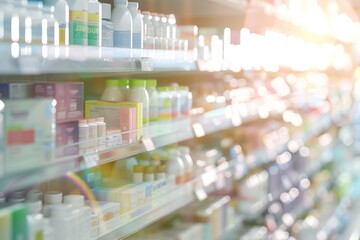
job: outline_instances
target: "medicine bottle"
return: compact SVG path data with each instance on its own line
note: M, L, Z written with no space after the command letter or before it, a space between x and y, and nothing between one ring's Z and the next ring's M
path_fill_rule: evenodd
M88 45L88 0L68 0L69 8L69 30L70 28L69 35L69 39L70 44L75 45Z
M130 82L130 89L129 93L128 100L132 102L139 102L143 104L143 126L145 127L148 125L149 121L149 97L148 93L145 88L146 86L146 81L141 79L132 79Z
M127 7L128 5L128 1L126 0L115 0L114 3L114 8L112 11L112 21L114 25L114 47L123 48L132 48L132 30L133 26L132 19L131 15Z
M128 8L130 12L132 19L133 23L132 34L132 47L138 49L144 48L143 47L143 20L138 8L139 8L139 3L135 2L129 2Z
M105 47L113 47L113 38L114 28L113 24L111 20L111 5L106 3L102 3L102 36L101 34L102 42L102 46Z
M88 5L88 45L91 46L96 46L101 47L102 45L101 41L102 39L102 16L101 18L102 12L102 7L101 3L98 2L98 0L89 0Z
M148 79L150 80L146 80L146 90L148 91L149 99L149 118L150 122L153 122L158 120L159 116L159 95L156 88L157 84L157 81L154 79Z

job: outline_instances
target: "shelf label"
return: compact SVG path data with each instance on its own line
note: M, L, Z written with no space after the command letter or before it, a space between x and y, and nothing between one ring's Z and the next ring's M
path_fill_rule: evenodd
M150 59L146 58L142 58L141 61L141 70L144 71L152 71L153 69L152 63L151 63Z
M198 200L201 201L202 201L208 197L208 195L205 190L204 188L200 188L196 190L195 189L195 194Z
M93 153L91 154L87 154L83 156L86 167L88 167L88 168L97 166L100 160L99 154L97 153Z
M142 143L143 143L146 150L147 151L151 151L155 150L155 146L151 138L149 137L143 137L142 139Z
M205 131L202 125L203 124L197 123L195 123L192 125L195 136L198 138L205 136Z

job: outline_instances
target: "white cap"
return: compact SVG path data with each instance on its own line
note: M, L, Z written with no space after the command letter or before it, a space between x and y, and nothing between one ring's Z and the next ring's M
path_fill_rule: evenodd
M111 4L103 3L101 3L102 9L102 19L111 20Z
M126 5L127 7L128 3L128 0L114 0L114 4L115 6L118 5Z
M67 204L59 204L51 206L50 211L50 217L65 216L69 216L72 210L71 205Z
M134 8L138 9L139 7L139 3L137 2L128 2L128 7Z
M26 200L29 201L36 201L40 200L41 201L43 197L43 192L39 190L35 189L33 190L31 190L27 192L26 196Z
M91 13L98 13L102 10L101 9L100 10L101 6L99 2L97 1L89 1L88 4L88 12Z
M188 154L190 153L190 148L187 146L180 146L179 145L178 150L183 153Z
M40 201L31 201L26 203L29 211L31 213L40 213L42 208L42 202Z
M69 204L73 206L72 207L76 208L80 208L84 206L84 196L82 195L66 195L68 196L64 196L64 202L65 204Z
M47 204L60 204L62 203L62 199L63 195L62 192L56 191L49 191L51 192L46 192L44 198L44 203Z

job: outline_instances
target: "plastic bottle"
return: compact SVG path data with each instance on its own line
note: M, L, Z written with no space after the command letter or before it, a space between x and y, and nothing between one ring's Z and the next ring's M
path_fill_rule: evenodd
M180 184L183 183L185 170L183 161L179 152L178 151L174 151L172 155L168 161L166 165L167 167L167 174L170 175L174 175L175 177L176 184Z
M138 49L142 49L143 47L143 20L138 8L139 8L139 3L135 2L129 2L128 8L130 12L132 19L133 23L132 34L132 47Z
M58 0L55 5L55 7L54 16L57 21L59 25L59 44L62 45L69 45L69 6L66 1L67 0Z
M130 82L130 90L128 99L132 102L139 102L143 104L143 126L145 127L148 125L149 121L149 97L148 93L145 88L146 86L146 82L145 80L137 79L132 79Z
M89 0L88 5L88 45L91 46L96 46L101 47L102 45L102 7L101 3L98 2L98 0Z
M79 228L79 239L81 239L86 240L91 238L90 234L91 234L91 208L85 205L84 196L80 195L66 195L68 196L64 196L64 202L65 204L69 204L71 205L73 210L73 214L78 216Z
M101 100L106 101L121 101L125 100L125 97L119 87L119 80L117 79L109 79L107 80L106 81L106 85L105 89L101 98Z
M89 126L86 119L82 119L80 120L79 121L79 153L81 154L85 154L88 148L89 143Z
M63 194L61 192L57 191L51 191L49 192L45 192L44 197L44 202L43 213L45 217L48 217L50 214L51 208L56 205L58 205L62 203Z
M142 12L143 16L143 39L144 43L143 47L146 49L154 49L155 47L155 32L153 24L152 17L148 11L144 11Z
M78 239L78 235L79 235L76 231L76 227L74 223L76 222L78 216L76 216L73 212L71 205L65 204L59 204L51 207L50 214L50 225L53 227L54 231L54 239L57 240L67 240Z
M93 151L96 150L97 144L97 128L96 119L92 118L90 119L87 120L87 121L89 128L89 134L88 149L89 151Z
M69 5L69 43L73 45L88 45L88 26L87 28L88 20L88 1L86 0L67 0Z
M190 148L186 146L179 146L178 149L179 152L183 161L184 165L184 171L185 171L184 175L185 181L189 181L193 176L193 161L190 155Z
M32 202L27 202L28 213L27 217L28 229L28 238L26 239L31 240L44 239L45 231L45 224L44 219L45 221L43 214L41 214L42 206L42 202L40 201L36 201Z
M179 85L178 90L180 93L180 101L181 115L184 116L189 116L192 108L192 94L189 90L189 87L185 86L180 86Z
M114 28L113 24L111 20L111 5L106 3L101 3L102 7L102 36L101 34L102 40L102 46L105 47L113 47L113 38Z
M144 180L144 167L141 165L134 165L133 168L133 183L137 184L138 183L142 183Z
M0 3L0 13L3 17L3 21L1 22L0 23L0 41L9 42L12 40L12 19L15 11L14 10L14 6L9 1L5 0L1 0Z
M174 14L169 14L171 15L166 15L167 19L168 19L168 23L170 36L170 40L171 46L170 44L170 49L176 49L176 38L177 38L176 34L177 32L176 19Z
M158 87L157 90L158 90L159 98L159 120L170 120L172 117L172 96L173 95L169 94L169 88L167 87Z
M163 50L162 41L162 34L161 23L161 19L157 13L151 13L152 17L152 21L154 29L155 45L155 49L161 50L162 48Z
M167 89L169 89L169 93L171 96L172 100L171 104L172 103L171 107L172 109L172 118L178 118L180 116L181 110L180 94L178 90L177 91L177 87L172 86Z
M166 179L166 166L164 165L159 165L158 167L157 165L156 172L155 176L156 180L162 179Z
M112 21L114 25L114 47L125 48L132 48L132 27L133 29L132 22L132 18L130 13L127 7L128 5L128 1L126 0L115 0L114 2L114 6L115 6L112 12Z
M46 27L47 25L46 20L43 16L43 4L41 1L37 0L32 0L27 2L27 11L29 15L30 17L31 15L31 43L38 44L46 44L47 42L47 36ZM43 24L44 22L45 26L43 28Z
M146 166L144 170L144 182L151 182L155 180L155 171L156 167L154 166Z
M50 44L59 45L59 24L54 15L54 8L52 7L44 7L43 10L45 20L46 18L47 24L46 32L47 40L47 44Z
M156 88L157 84L157 81L154 79L149 79L151 80L146 80L146 90L148 91L149 99L149 116L150 122L153 122L158 120L159 118L159 95Z
M106 123L104 121L104 117L98 117L100 118L96 118L97 130L97 146L98 150L103 150L105 149L105 145L106 129Z

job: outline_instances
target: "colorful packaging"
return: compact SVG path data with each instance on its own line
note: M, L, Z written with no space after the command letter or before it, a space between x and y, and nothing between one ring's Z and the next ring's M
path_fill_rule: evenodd
M77 121L74 122L60 123L59 122L56 126L56 135L55 139L56 143L56 157L75 156L79 154L79 126Z
M2 115L0 125L0 129L3 133L0 146L1 156L4 156L5 166L5 170L7 173L19 171L31 168L35 168L43 165L52 160L54 151L55 141L55 106L56 102L52 99L19 99L17 100L5 100L0 102L3 107L0 113Z
M56 108L56 123L75 121L79 120L83 118L84 108L83 104L84 100L84 85L82 82L56 83L43 82L41 83L34 83L34 94L35 98L41 98L45 97L49 98L53 98L57 101Z

